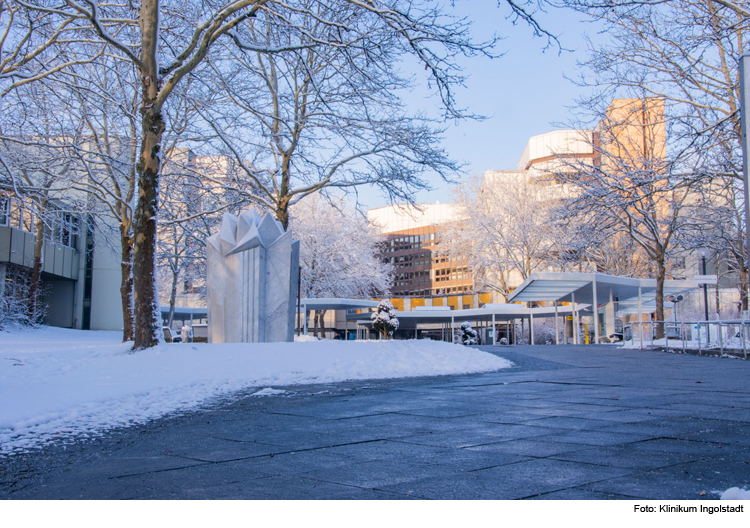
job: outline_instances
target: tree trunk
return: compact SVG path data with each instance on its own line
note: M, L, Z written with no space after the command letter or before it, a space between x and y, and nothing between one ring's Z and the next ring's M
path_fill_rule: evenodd
M176 293L178 280L177 263L175 261L175 266L172 270L172 281L170 294L169 309L168 322L167 326L171 327L173 320L175 308L176 300Z
M121 238L121 288L120 288L123 319L123 342L134 341L133 301L133 242L125 225L120 224Z
M275 215L276 219L281 223L285 231L288 230L289 218L289 214L288 209L290 200L286 199L279 203L276 208Z
M143 136L140 159L138 163L139 183L139 194L134 216L134 232L135 236L133 266L135 331L134 349L142 349L155 346L160 342L159 333L161 326L156 279L156 256L158 197L161 156L161 143L164 125L161 113L153 114L147 110L143 113Z
M721 318L721 309L720 292L719 283L718 279L716 284L715 291L715 302L716 312L717 318ZM717 264L717 279L719 278L718 271L718 261Z
M36 238L34 249L34 259L30 283L26 301L26 313L28 324L34 324L38 316L37 311L37 297L43 261L44 223L43 216L46 209L47 201L45 197L41 202L35 226Z
M321 336L324 340L326 338L325 331L325 324L324 317L326 313L326 310L321 310L317 312L319 320L321 332Z
M741 296L740 309L742 311L748 311L748 269L745 265L744 261L743 264L740 268L739 274L740 284L740 298Z
M666 275L666 269L664 259L662 258L655 262L656 266L656 289L655 296L656 306L655 317L656 321L664 321L664 287ZM660 339L665 337L665 329L663 323L657 323L656 328L656 339Z
M138 198L134 216L134 256L133 260L135 337L134 349L144 349L159 345L161 326L156 278L156 256L158 197L162 150L161 145L163 133L165 129L161 105L156 103L160 88L158 53L160 0L142 0L140 11L141 48L140 65L141 88L142 140L137 170L138 174Z

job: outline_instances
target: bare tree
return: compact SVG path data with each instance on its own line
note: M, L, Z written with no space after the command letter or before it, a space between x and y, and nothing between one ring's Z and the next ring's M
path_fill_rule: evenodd
M398 74L397 62L403 54L401 38L386 19L348 2L327 4L314 0L300 1L306 12L295 21L305 32L276 31L270 18L243 29L240 37L274 48L293 50L272 55L236 49L209 61L215 75L207 78L206 96L200 102L202 115L213 133L212 147L233 156L246 181L236 189L272 211L285 228L289 222L289 207L306 196L330 189L349 190L365 185L376 185L392 200L412 202L416 191L427 188L427 183L421 176L432 171L447 179L457 172L459 166L448 159L438 144L439 134L427 120L407 114L397 92L409 88L409 82ZM331 23L343 26L356 36L331 35ZM342 42L332 46L315 46L310 44L324 39ZM204 100L211 100L211 108L204 108Z
M316 193L295 204L291 210L291 225L295 238L300 239L301 296L313 298L327 297L362 298L382 297L388 294L391 285L392 267L378 258L382 238L374 227L358 212L341 200L331 201ZM316 314L314 332L317 337L318 327L323 328L324 310Z
M579 83L595 89L595 96L582 102L583 107L598 107L603 101L628 93L660 99L665 102L666 133L672 158L692 157L694 166L689 175L703 180L704 194L720 192L711 198L720 204L736 199L733 206L742 212L743 201L733 188L742 179L742 162L738 60L747 48L750 25L749 2L729 0L614 0L566 0L564 3L601 21L609 39L603 44L590 43L591 58L582 65L590 72L580 78ZM743 219L734 231L731 254L736 259L732 266L740 272L742 306L748 308L748 284L744 226L748 223ZM710 246L728 242L725 236L713 242L703 241Z
M537 181L525 171L490 171L482 178L475 175L456 188L461 219L446 226L440 250L457 259L466 259L475 276L475 288L488 288L501 294L506 300L511 291L533 272L547 268L554 259L554 251L557 246L557 230L550 222L550 213L553 200L559 198L559 188Z
M13 198L26 220L19 227L33 233L36 237L26 299L26 320L30 323L38 322L40 313L39 296L44 258L43 246L45 239L52 240L54 233L60 229L60 215L65 213L61 200L69 191L73 175L71 164L64 152L60 137L75 130L74 125L67 120L67 116L57 113L58 108L37 84L17 88L18 93L11 98L6 98L4 111L0 123L0 160L2 168L0 190L4 196Z
M710 185L703 185L696 189L696 199L690 203L691 213L695 221L680 238L681 245L688 249L707 248L714 254L717 264L717 275L722 275L722 267L725 275L735 274L739 277L738 284L740 302L737 307L738 311L746 309L746 294L748 287L748 277L744 244L745 220L743 212L738 206L744 197L741 185L735 179L716 178ZM724 185L727 188L716 188Z
M123 342L134 341L133 300L133 212L137 178L136 166L139 143L139 128L137 76L132 66L110 57L102 57L95 62L71 66L60 72L47 77L39 84L70 118L81 123L80 133L59 138L78 175L72 188L80 193L77 199L80 213L100 218L99 244L111 243L114 252L118 252L121 270L120 294L123 319ZM109 240L112 234L106 226L111 226L117 232L116 240Z
M668 159L665 149L665 133L662 101L657 99L617 99L608 107L594 133L592 145L595 157L591 160L562 160L565 170L556 172L555 176L576 188L574 194L563 203L563 215L582 223L589 222L589 232L602 231L626 233L645 253L656 276L656 319L664 322L664 286L667 275L669 258L678 248L678 235L685 232L695 221L690 214L689 205L694 198L695 179L685 176L687 160ZM657 337L664 337L664 329L660 324L657 329Z

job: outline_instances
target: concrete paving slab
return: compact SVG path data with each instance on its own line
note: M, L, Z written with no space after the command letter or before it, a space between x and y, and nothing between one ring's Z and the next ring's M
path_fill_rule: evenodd
M555 416L553 417L535 418L532 420L525 422L525 424L535 426L550 427L562 430L593 430L602 428L610 425L608 421L581 418L577 417L563 417Z
M584 486L585 489L606 493L616 493L641 498L658 496L663 500L679 499L683 500L710 499L717 499L721 492L731 487L737 486L747 488L750 484L750 473L744 467L743 463L711 460L693 462L647 472L641 472Z
M570 443L593 446L607 446L618 445L641 441L656 438L658 435L622 433L608 432L597 430L575 430L553 435L542 437L542 439L548 438L557 442Z
M562 431L552 428L510 424L487 424L477 424L470 428L458 429L430 434L425 434L401 437L398 441L429 446L462 448L486 444L504 440L527 438L560 433Z
M588 490L576 488L571 488L565 490L548 493L545 493L530 497L527 498L530 500L631 500L634 498L612 493L606 493L596 492Z
M698 455L671 453L654 453L635 449L629 445L625 446L618 445L590 448L554 455L549 458L611 467L642 470L659 469L699 460Z
M510 454L520 456L526 456L538 458L543 458L559 454L573 452L587 448L587 446L577 444L565 443L561 443L546 439L532 438L512 440L503 441L477 446L469 447L465 450L483 452L493 452Z
M629 470L599 467L590 465L543 459L537 459L463 474L457 474L448 479L444 478L431 478L385 487L385 490L403 493L411 490L422 498L437 499L520 499L570 488L607 479L629 474Z

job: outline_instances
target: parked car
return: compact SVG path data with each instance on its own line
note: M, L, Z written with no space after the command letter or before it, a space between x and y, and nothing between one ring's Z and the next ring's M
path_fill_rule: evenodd
M207 324L195 324L192 326L193 332L193 342L200 342L207 343L208 339L208 329Z
M164 338L167 343L178 343L182 342L181 335L177 332L172 330L170 327L164 326L163 328Z

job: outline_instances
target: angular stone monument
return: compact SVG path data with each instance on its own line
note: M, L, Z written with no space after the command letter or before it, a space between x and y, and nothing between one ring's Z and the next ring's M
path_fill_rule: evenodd
M236 216L225 212L220 232L207 238L208 342L214 343L259 342L274 342L293 341L299 265L299 241L293 240L290 231L285 232L281 224L268 213L261 219L257 212L249 211Z

